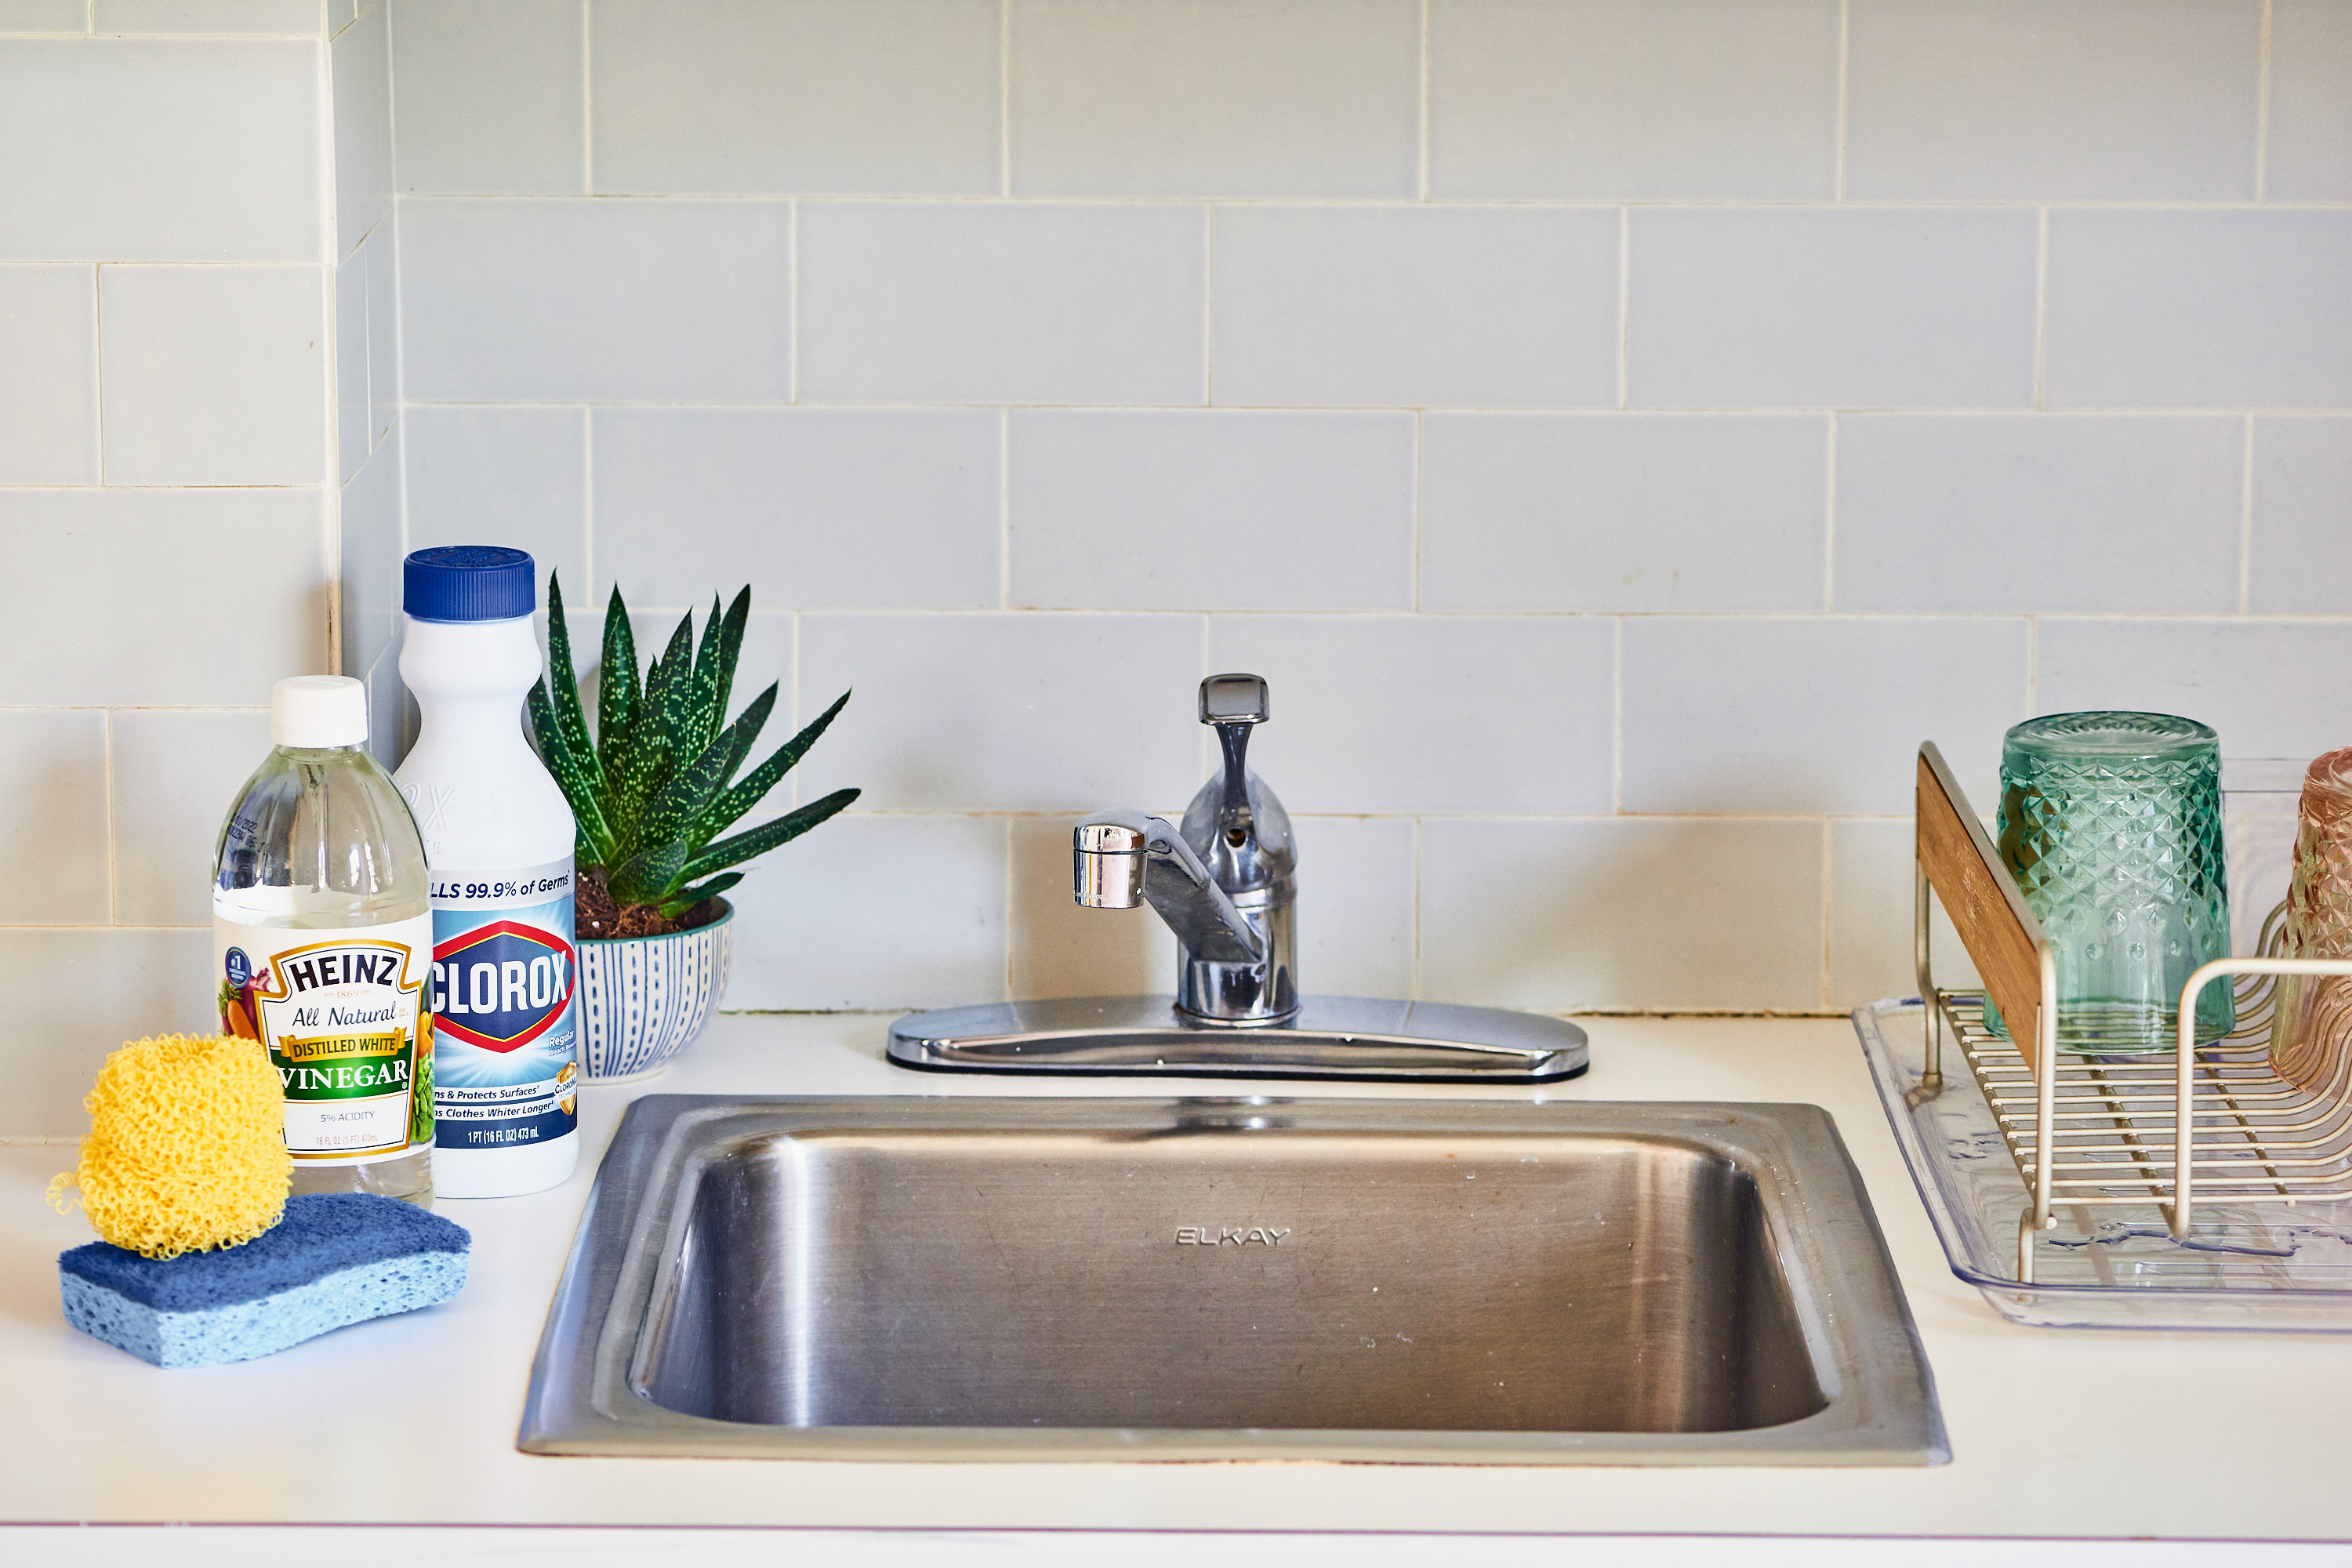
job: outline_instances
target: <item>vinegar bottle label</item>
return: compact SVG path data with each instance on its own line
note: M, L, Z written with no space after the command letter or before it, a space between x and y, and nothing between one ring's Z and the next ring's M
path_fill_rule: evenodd
M577 1128L576 986L572 858L539 865L483 870L436 868L432 873L433 944L429 1001L434 1014L433 1089L436 1148L475 1150L508 1147L560 1138Z
M314 1164L356 1164L400 1155L430 1138L429 1099L419 1092L420 1032L429 1038L430 1022L422 1010L433 934L430 915L375 926L331 930L244 924L225 918L215 921L217 996L223 1031L260 1042L282 1081L287 1143L295 1162Z

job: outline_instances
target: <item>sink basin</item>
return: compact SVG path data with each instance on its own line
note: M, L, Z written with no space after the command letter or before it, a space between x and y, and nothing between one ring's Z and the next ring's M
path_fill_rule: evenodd
M529 1452L940 1459L1302 1458L1446 1462L1923 1464L1947 1458L1927 1367L1860 1186L1827 1114L1809 1106L1302 1100L741 1099L654 1095L635 1102L607 1155L541 1346L520 1441Z

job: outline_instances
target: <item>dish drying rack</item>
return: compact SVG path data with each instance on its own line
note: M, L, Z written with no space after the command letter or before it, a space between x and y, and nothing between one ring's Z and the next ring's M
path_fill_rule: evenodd
M1901 1100L1916 1113L1952 1088L1944 1076L1948 1041L1978 1086L2030 1195L2017 1235L2017 1282L2034 1283L2034 1237L2057 1227L2060 1211L2157 1206L2176 1242L2197 1246L2200 1215L2211 1222L2256 1205L2321 1205L2352 1199L2352 1038L2336 1030L2298 1068L2299 1084L2278 1072L2269 1051L2278 976L2292 974L2352 976L2352 962L2280 957L2284 905L2264 923L2260 955L2220 959L2195 971L2180 998L2179 1045L2170 1052L2122 1056L2061 1055L2056 1047L2056 978L2050 943L1934 743L1925 743L1917 761L1915 955L1924 1016L1924 1070ZM1935 984L1930 947L1931 891L1942 903L1984 984L1982 992L1945 990ZM2231 1034L2207 1046L2194 1042L2195 1000L2206 984L2231 978L2239 1014ZM2014 1038L1993 1035L1985 1018L1988 994ZM1924 1148L1914 1156L1915 1173L1928 1192Z

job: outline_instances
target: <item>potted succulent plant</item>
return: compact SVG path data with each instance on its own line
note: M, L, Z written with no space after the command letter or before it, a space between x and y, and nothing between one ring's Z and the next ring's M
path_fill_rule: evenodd
M722 613L715 595L698 647L690 611L641 678L625 605L616 585L604 621L594 734L583 708L559 584L551 574L549 591L549 673L529 694L529 715L540 753L573 810L577 826L575 897L582 1067L589 1081L642 1076L663 1068L699 1033L724 990L731 960L731 906L720 895L743 879L734 868L799 836L845 808L861 792L845 788L749 829L719 838L776 785L842 710L847 692L780 749L737 779L778 697L772 683L729 723L725 717L751 605L747 586Z

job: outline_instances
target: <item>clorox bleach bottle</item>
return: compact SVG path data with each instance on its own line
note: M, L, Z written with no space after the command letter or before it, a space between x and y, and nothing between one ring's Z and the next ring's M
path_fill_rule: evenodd
M521 732L523 700L542 669L531 616L536 607L534 562L522 550L454 545L412 552L404 570L404 641L398 666L423 719L416 743L394 776L420 828L430 874L434 946L429 987L434 1032L435 1190L445 1198L525 1194L560 1184L574 1171L578 1150L573 889L575 823L568 804Z

